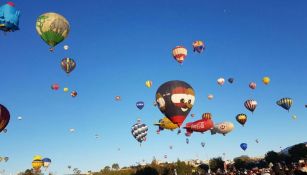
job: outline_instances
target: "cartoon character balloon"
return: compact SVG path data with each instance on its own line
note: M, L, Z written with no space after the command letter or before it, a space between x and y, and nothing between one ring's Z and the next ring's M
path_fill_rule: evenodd
M144 141L146 141L146 139L148 128L146 124L141 123L141 120L139 119L136 124L133 125L131 131L131 133L136 140L141 144Z
M211 135L213 135L217 133L222 134L225 136L227 133L231 132L234 128L234 127L233 123L229 122L223 122L215 124L213 129L211 129Z
M62 58L61 64L61 68L68 74L74 70L76 66L76 64L74 60L70 58L64 58L63 60Z
M245 151L246 150L248 145L246 144L248 143L241 143L240 145L241 149Z
M243 127L246 122L247 120L247 115L245 114L238 114L236 117L236 119Z
M65 39L68 35L70 30L70 26L68 21L61 15L56 13L47 13L40 15L37 19L36 24L36 28L37 32L44 41L51 47L49 51L53 51L54 47Z
M205 47L205 45L203 41L194 41L192 45L193 45L193 52L197 52L200 53L204 51Z
M257 106L257 101L250 99L251 100L246 100L244 104L244 105L247 109L253 113Z
M285 109L289 111L293 103L293 100L290 98L283 98L281 99L276 102L277 104L278 105Z
M173 58L179 63L182 64L185 59L187 55L187 49L185 47L181 46L176 46L172 51Z
M195 100L195 94L193 88L187 83L183 81L175 80L173 81L169 81L161 85L158 89L156 93L156 100L159 108L161 112L175 124L176 124L180 127L193 107Z
M0 30L4 31L5 32L13 32L17 30L19 30L19 23L20 11L16 9L14 4L13 2L9 2L4 5L0 6Z
M144 102L143 101L140 101L136 102L136 107L140 110L142 110L144 106Z
M1 104L0 105L0 132L4 131L10 120L10 114L7 108Z

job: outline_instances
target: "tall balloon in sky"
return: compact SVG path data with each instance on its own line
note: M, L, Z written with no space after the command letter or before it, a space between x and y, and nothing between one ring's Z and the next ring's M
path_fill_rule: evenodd
M283 98L281 99L276 102L277 104L278 105L285 109L289 111L293 103L293 100L290 98Z
M9 2L1 6L0 7L0 30L1 30L5 32L13 32L17 30L19 30L19 23L20 11L16 9L14 4L13 2Z
M203 41L194 41L192 45L193 45L193 52L197 52L200 53L204 51L205 47L205 45Z
M161 85L158 89L156 93L156 101L161 112L175 124L176 124L180 127L193 107L195 100L195 94L193 88L187 83L183 81L175 80L173 81L169 81Z
M70 30L70 26L68 21L62 15L55 13L46 13L41 15L37 18L36 25L36 29L38 34L39 34L43 41L44 41L51 47L51 51L58 44L64 40L68 35Z
M131 133L136 140L141 144L144 141L146 141L146 139L148 128L146 124L141 123L141 120L139 119L136 124L134 124L131 128Z
M181 46L176 46L172 51L173 58L179 63L182 64L185 59L187 55L187 49L185 47Z
M236 117L236 119L243 127L246 122L247 120L247 115L245 114L238 114Z
M63 60L62 58L61 64L61 68L68 74L74 70L76 66L76 64L74 60L70 58L64 58Z
M10 118L10 114L7 108L1 104L0 105L0 132L2 132L6 127L9 122Z
M249 99L251 100L246 100L244 104L244 105L247 109L253 113L257 106L257 101L253 100Z
M246 144L248 143L241 143L240 145L241 149L245 151L246 150L248 145Z

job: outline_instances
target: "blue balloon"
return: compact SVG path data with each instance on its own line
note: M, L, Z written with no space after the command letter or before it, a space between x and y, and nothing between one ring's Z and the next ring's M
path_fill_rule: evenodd
M47 162L51 163L51 159L47 158L42 159L43 162Z
M0 6L0 30L4 31L5 32L12 32L18 30L19 30L19 21L20 11L15 9L14 5L15 6L12 2L8 2L7 4Z
M136 104L137 108L141 110L144 106L144 102L142 101L138 101Z
M242 150L243 148L244 152L246 150L248 145L246 144L248 143L241 143L240 146Z
M229 77L228 82L232 84L234 82L234 78L230 78Z

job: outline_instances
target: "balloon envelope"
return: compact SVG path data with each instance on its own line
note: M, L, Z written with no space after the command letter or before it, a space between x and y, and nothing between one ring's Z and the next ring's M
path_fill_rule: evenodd
M246 124L247 119L247 115L245 114L238 114L236 117L236 119L240 124L244 126L245 122Z
M0 105L0 132L1 132L5 129L8 124L10 120L10 114L7 108L1 104Z
M148 128L146 124L141 123L141 122L139 119L136 124L133 125L131 129L131 133L136 140L141 143L144 141L146 141L146 139Z
M194 41L193 44L193 52L197 52L200 53L204 51L205 47L205 45L203 41Z
M246 100L244 104L244 105L249 111L254 112L255 108L256 110L257 105L257 101L253 100L249 99L251 100Z
M270 78L268 77L264 77L263 79L263 83L266 85L268 85L270 82Z
M61 64L61 68L68 74L74 70L76 66L76 64L74 60L70 58L64 58L63 60L62 58Z
M143 101L139 101L136 103L136 107L141 110L141 108L142 110L144 106L144 102Z
M234 82L234 78L230 78L229 77L228 82L232 84Z
M245 151L247 148L247 143L241 143L240 145L241 149Z
M224 78L219 78L217 81L217 83L221 86L224 84L225 80Z
M182 64L185 59L187 55L187 49L185 47L181 46L176 46L172 51L173 58L179 63Z
M173 81L169 81L161 85L158 89L156 93L156 101L161 112L175 124L176 124L180 127L193 107L195 100L195 94L193 88L187 83L183 81L175 80Z
M152 81L151 80L147 80L145 83L145 86L149 88L152 86Z
M289 110L291 107L293 103L293 100L290 98L283 98L281 99L276 102L277 104L278 105L285 109L289 111Z

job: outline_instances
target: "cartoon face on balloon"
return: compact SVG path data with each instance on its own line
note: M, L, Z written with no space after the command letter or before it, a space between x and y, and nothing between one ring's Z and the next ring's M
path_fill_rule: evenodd
M156 93L156 101L161 112L175 124L179 126L183 123L187 115L188 115L192 108L194 104L195 100L195 96L193 88L187 83L183 81L175 80L174 81L170 81L163 84L159 87Z

